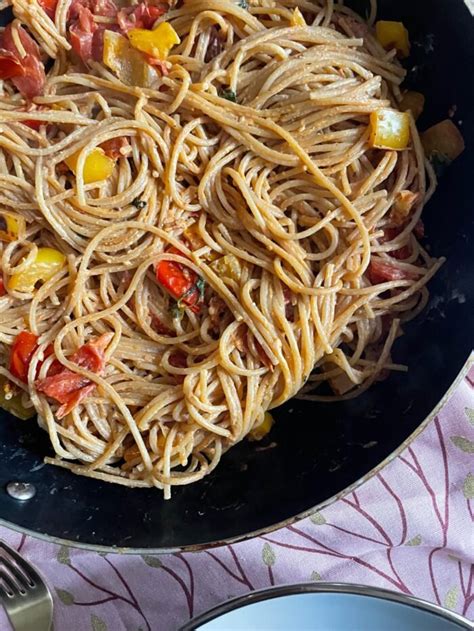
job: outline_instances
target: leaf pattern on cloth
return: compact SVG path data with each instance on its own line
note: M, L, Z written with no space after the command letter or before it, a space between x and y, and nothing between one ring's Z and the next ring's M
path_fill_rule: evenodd
M464 481L463 488L464 497L468 500L470 500L474 499L474 475L470 473L466 476L466 477Z
M94 614L92 614L91 617L91 627L92 631L108 631L108 626L105 621L101 618Z
M451 440L455 446L463 451L470 454L474 453L474 442L463 436L451 436Z
M295 582L326 581L359 583L376 586L416 596L449 608L469 618L474 619L474 567L472 563L472 544L466 533L471 533L474 516L474 475L470 448L461 448L472 444L470 411L474 410L474 371L473 367L440 413L403 453L357 489L308 518L290 526L245 542L207 549L201 552L135 556L107 553L96 553L37 540L0 526L0 536L37 566L51 586L55 603L54 622L56 631L177 631L186 620L228 599L273 585ZM0 629L9 628L5 614L0 609Z
M262 559L265 565L269 567L273 566L274 565L276 560L276 556L274 551L272 547L267 543L266 542L263 546L262 553Z
M142 558L147 565L154 568L161 568L162 564L158 556L148 555L142 555Z
M444 607L451 610L455 610L456 608L458 597L458 588L459 587L455 586L450 589L449 590L446 595L443 603Z
M56 587L56 592L60 600L64 605L68 606L73 604L74 602L74 597L71 593L66 590L62 589Z
M57 561L62 564L66 565L70 565L70 560L69 547L65 546L61 546L58 550L57 557Z
M474 409L467 407L465 409L465 413L470 424L474 427Z
M315 512L317 513L312 514L309 518L312 523L316 525L323 525L327 522L326 521L325 517L319 512Z

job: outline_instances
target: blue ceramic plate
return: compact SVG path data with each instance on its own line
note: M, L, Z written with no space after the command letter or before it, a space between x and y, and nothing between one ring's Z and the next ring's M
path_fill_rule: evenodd
M385 590L355 585L327 583L318 585L306 584L279 587L250 594L227 602L188 623L181 631L259 631L264 630L281 631L461 631L474 628L468 620L424 601Z

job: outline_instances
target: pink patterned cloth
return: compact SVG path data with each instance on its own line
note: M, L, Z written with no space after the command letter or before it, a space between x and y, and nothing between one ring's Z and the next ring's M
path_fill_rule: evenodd
M439 604L474 619L473 566L474 540L474 365L439 414L413 443L398 457L356 491L297 524L245 542L197 553L151 556L105 555L54 545L0 527L0 535L39 568L50 584L55 600L54 631L174 631L189 618L230 598L273 585L309 581L338 581L372 585L407 593ZM1 611L0 629L9 629L7 619Z

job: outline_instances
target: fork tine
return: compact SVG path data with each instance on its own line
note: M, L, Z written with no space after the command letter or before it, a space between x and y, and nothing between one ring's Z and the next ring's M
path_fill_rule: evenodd
M19 570L15 563L5 556L1 555L0 558L0 575L4 575L9 573L16 581L19 585L19 592L24 591L32 587L30 580ZM5 569L9 572L5 572L4 568L7 568ZM2 563L4 567L2 567Z
M13 627L25 631L45 631L50 629L52 619L53 603L50 590L40 574L24 559L14 550L0 540L0 602L4 607Z
M11 598L20 591L18 587L14 582L10 576L0 570L0 580L2 584L3 588L7 595L7 597ZM7 589L4 589L6 585Z
M10 590L6 585L0 577L0 600L1 600L5 601L14 596L14 593L10 591Z
M2 541L0 541L0 549L3 549L15 562L17 566L22 572L26 578L28 582L28 587L33 587L42 581L39 575L34 568L19 555L14 549L7 545Z

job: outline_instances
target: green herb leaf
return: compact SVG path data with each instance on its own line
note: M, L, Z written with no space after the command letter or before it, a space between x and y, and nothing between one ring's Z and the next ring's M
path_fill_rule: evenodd
M143 210L147 205L147 202L138 198L136 198L132 201L132 205L139 210Z
M221 90L219 94L220 97L235 103L237 102L237 96L235 92L229 88L228 88Z
M417 546L421 544L422 542L422 540L421 535L418 534L406 543L407 546Z
M323 579L322 578L320 574L318 572L314 571L311 574L311 580L315 581L319 581Z
M249 6L247 0L239 0L238 2L238 6L243 9L248 10Z
M204 299L205 289L206 283L204 279L200 277L199 277L197 281L196 282L196 287L198 290L200 295L200 299L201 303Z
M184 312L184 309L180 306L179 302L177 302L171 307L170 311L173 319L176 319L181 320L183 316Z

